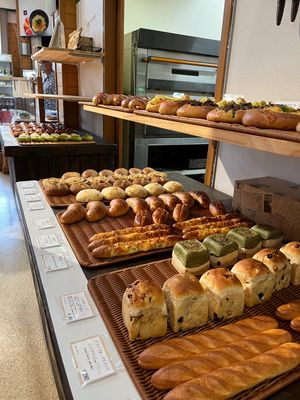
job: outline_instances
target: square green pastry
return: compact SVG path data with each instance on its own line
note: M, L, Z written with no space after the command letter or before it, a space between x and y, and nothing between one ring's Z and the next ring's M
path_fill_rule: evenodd
M283 232L279 229L270 225L266 224L260 224L252 227L251 229L260 235L263 240L275 239L280 238L283 234Z
M252 249L258 245L261 241L261 236L256 232L246 227L238 227L240 228L235 228L229 231L227 235L229 238L237 243L239 247L248 249Z
M214 256L219 257L224 256L238 250L238 246L236 242L235 242L224 234L216 234L208 236L204 239L203 243L207 248L208 249L210 254Z
M199 241L195 239L190 240L180 241L175 244L173 251L178 259L182 263L184 267L188 268L192 268L206 263L209 261L210 257L209 253L206 247Z

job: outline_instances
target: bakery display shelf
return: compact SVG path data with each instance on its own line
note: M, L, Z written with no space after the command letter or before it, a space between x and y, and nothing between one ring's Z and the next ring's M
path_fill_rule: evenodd
M162 116L157 113L150 113L146 111L136 111L133 113L126 113L102 107L95 106L90 103L82 103L84 110L133 122L160 128L179 132L208 139L255 149L281 155L296 157L300 157L300 134L296 132L273 130L269 130L247 127L240 125L224 123L217 123L205 120L173 116Z
M71 247L80 265L86 268L95 268L118 264L129 260L140 259L146 255L163 254L162 258L171 253L171 248L166 248L132 254L124 256L102 259L96 259L88 249L89 239L90 238L97 233L133 227L134 218L135 214L130 209L127 214L123 216L113 218L111 217L107 217L97 222L89 222L85 220L72 224L64 224L60 222L60 217L62 212L57 213L56 216L65 235L68 240ZM207 209L202 209L195 207L191 212L190 216L193 217L211 215Z
M137 362L138 356L146 347L163 339L179 337L217 327L236 321L239 319L259 315L267 315L274 318L276 309L279 305L290 302L300 297L300 286L291 286L272 295L272 299L264 304L245 309L245 311L242 317L224 322L209 322L201 328L196 328L185 332L181 332L176 334L169 328L166 336L162 338L131 342L128 338L128 333L123 323L122 314L122 298L127 285L132 283L136 280L151 280L162 286L166 279L177 273L171 263L170 259L166 259L158 262L146 264L135 267L112 272L107 274L95 277L89 280L88 287L94 301L106 325L124 363L141 396L145 400L155 400L162 399L166 392L155 389L151 384L151 376L154 371L145 370L140 367ZM267 380L260 384L231 398L238 400L262 400L272 395L284 387L300 378L300 365L297 368L275 378ZM300 336L289 328L289 321L279 321L279 327L288 330L292 335L294 342L300 343Z
M41 99L45 99L62 100L70 102L89 101L93 100L89 97L70 95L54 94L34 93L28 93L26 92L23 94L24 98Z
M93 141L85 141L81 140L83 141L61 141L51 142L47 141L41 142L22 142L18 141L18 145L28 147L33 146L44 146L48 145L52 146L63 145L77 145L94 144L97 142Z
M76 64L98 60L101 60L104 55L102 52L97 52L78 50L65 49L55 48L43 47L31 56L32 60L37 61L47 61L56 63L71 64Z

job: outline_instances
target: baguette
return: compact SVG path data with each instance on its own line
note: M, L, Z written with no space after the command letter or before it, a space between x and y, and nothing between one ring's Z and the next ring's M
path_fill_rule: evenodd
M170 389L183 383L201 376L204 374L212 372L216 369L226 367L238 362L249 359L259 354L269 350L281 344L288 342L292 340L290 333L281 329L271 329L239 340L234 343L227 345L222 348L210 351L203 355L195 356L179 362L170 364L160 369L153 374L151 381L154 387L161 390Z
M171 228L167 229L165 229L153 231L144 232L140 233L133 233L121 235L116 234L115 236L104 239L96 240L92 242L88 245L88 250L91 251L98 247L105 245L111 245L117 243L123 242L127 242L137 240L151 239L152 238L166 236L170 234Z
M234 213L228 213L228 214L213 216L205 216L191 219L187 221L175 223L173 226L175 229L182 230L188 227L196 225L202 225L207 223L212 222L222 221L229 220L240 217L240 214Z
M227 399L268 379L273 378L296 367L300 362L300 344L288 342L280 345L264 353L257 355L249 360L245 360L234 365L218 369L211 373L206 374L201 377L191 380L171 390L164 398L164 400L222 400Z
M276 320L267 316L257 316L245 319L213 329L180 338L170 339L151 345L140 354L138 360L139 365L145 369L158 369L168 364L186 359L188 357L198 355L214 349L222 347L227 344L251 335L270 329L277 328L278 324Z
M110 237L114 237L116 234L119 235L134 233L140 233L159 230L164 229L169 229L168 225L162 224L153 224L143 227L131 227L118 230L108 231L110 232L104 232L98 233L92 236L89 240L91 242L95 240L105 239Z
M175 245L175 243L181 239L181 237L176 235L169 235L167 236L162 236L150 239L139 240L127 242L123 242L110 245L100 246L93 250L92 253L95 258L111 258L121 256L125 256L139 252L144 252L164 248L171 247Z
M193 239L202 240L206 238L207 236L215 234L227 234L231 229L241 227L249 227L249 223L245 222L241 222L237 223L233 223L229 225L224 227L208 228L204 227L197 230L194 230L183 234L183 238L186 239Z

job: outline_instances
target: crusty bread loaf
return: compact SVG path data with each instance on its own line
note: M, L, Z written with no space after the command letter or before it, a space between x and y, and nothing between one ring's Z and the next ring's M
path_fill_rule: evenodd
M174 332L178 332L180 330L186 330L201 326L207 322L208 316L208 301L205 293L197 278L193 275L189 273L184 273L182 274L176 274L166 280L163 286L163 290L166 302L168 313L168 320L171 327Z
M231 366L220 368L212 372L178 386L170 391L164 398L164 400L212 400L216 399L221 400L230 398L235 395L264 381L279 375L296 367L300 362L300 344L288 342L280 345L264 353L257 355L249 360L245 360Z
M260 261L267 266L275 278L274 291L278 291L289 286L291 277L291 265L285 255L276 249L265 248L254 254L253 258Z
M264 264L259 261L252 258L248 258L239 261L235 264L231 270L238 278L242 284L245 296L245 304L247 307L251 307L257 304L259 304L270 299L273 291L275 280L273 275L270 271Z
M130 341L138 339L143 340L153 337L157 337L165 335L167 331L167 312L163 293L161 288L155 283L147 280L143 281L138 280L127 287L124 293L122 303L122 315L124 323L128 331Z
M239 340L244 337L252 335L261 332L265 330L277 328L278 324L276 320L270 317L262 315L240 320L235 323L228 324L218 328L179 338L165 340L150 346L141 353L138 359L139 365L146 369L158 369L168 364L186 359L186 358L201 354L214 349L222 347L227 344Z
M296 126L300 121L300 115L291 113L281 112L276 112L269 110L263 110L253 109L247 111L244 115L242 119L243 125L266 129L296 130Z
M281 344L292 340L290 333L281 329L271 329L242 339L224 346L224 347L209 351L205 354L198 355L176 363L172 363L160 369L154 373L151 380L154 387L163 390L170 389L183 383L196 378L220 368L226 367L238 362L249 359L259 354L269 350Z
M287 258L290 261L292 270L291 271L291 283L295 285L299 285L300 283L300 242L298 242L294 241L294 242L287 243L287 244L283 246L280 250Z
M242 314L244 307L244 293L242 285L238 278L229 270L226 268L218 268L207 271L200 277L200 282L204 289L208 298L209 303L209 316L210 320L221 319L228 319Z

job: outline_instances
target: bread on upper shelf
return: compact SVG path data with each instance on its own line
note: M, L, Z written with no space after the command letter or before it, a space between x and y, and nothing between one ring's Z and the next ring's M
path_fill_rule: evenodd
M129 339L133 341L137 339L144 340L150 338L160 337L165 335L167 331L167 311L164 296L161 288L156 283L146 280L143 281L137 280L126 288L123 296L122 305L122 315L124 323L128 331Z
M183 274L176 274L166 280L163 286L163 290L166 302L168 314L168 320L171 327L175 333L181 330L185 330L190 329L204 325L207 321L208 317L208 302L207 297L201 285L196 277L188 272Z
M200 277L200 282L204 289L207 295L209 304L209 318L213 321L216 319L227 319L242 315L244 307L244 293L242 285L238 278L229 270L225 268L218 268L207 271Z

